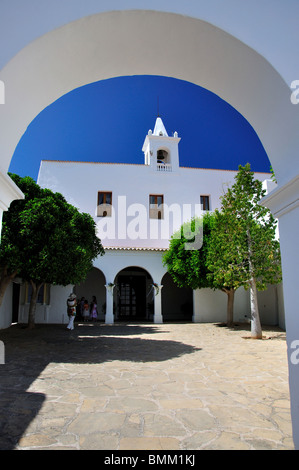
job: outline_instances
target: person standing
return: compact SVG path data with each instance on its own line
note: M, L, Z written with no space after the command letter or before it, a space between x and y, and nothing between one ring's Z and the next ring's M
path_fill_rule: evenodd
M89 319L89 304L87 299L84 300L83 311L83 316L84 322L87 322Z
M77 302L76 295L73 293L72 293L67 300L67 311L69 319L69 323L68 324L67 329L72 330L74 329L74 321L76 314L76 310Z
M95 296L93 296L90 308L91 314L91 320L95 320L96 322L98 314L97 309L97 301Z

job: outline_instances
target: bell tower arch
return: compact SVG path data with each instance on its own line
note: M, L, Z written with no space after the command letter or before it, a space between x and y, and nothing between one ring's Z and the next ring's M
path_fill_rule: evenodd
M144 142L142 149L145 155L144 159L145 165L151 166L152 171L177 172L179 168L179 154L178 145L181 139L178 137L178 133L174 132L173 136L169 136L160 116L158 116L155 123L154 131L149 130Z

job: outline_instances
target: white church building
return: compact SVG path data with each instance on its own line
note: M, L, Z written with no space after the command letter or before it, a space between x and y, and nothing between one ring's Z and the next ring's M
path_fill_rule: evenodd
M220 198L234 181L236 171L179 167L179 137L177 132L169 136L161 118L157 117L153 132L149 130L143 143L144 163L136 164L59 161L41 161L37 183L41 186L63 194L67 201L83 212L90 213L96 223L99 235L106 254L96 259L92 270L80 285L64 287L46 285L41 292L36 312L36 323L67 323L66 298L74 290L78 298L85 297L90 302L94 295L97 300L99 320L109 324L120 321L146 321L158 323L170 321L216 322L226 321L227 294L209 289L195 290L177 287L162 262L163 254L168 247L171 235L185 222L196 216L202 215L204 211L213 211L220 206ZM269 286L268 290L259 293L259 305L261 320L264 324L278 325L284 328L284 318L282 290L281 286ZM13 317L20 322L27 322L29 306L29 287L20 280L8 289L2 308L13 300ZM249 321L250 315L249 293L242 288L236 291L234 320L240 322ZM255 173L256 178L263 181L269 192L274 183L269 180L269 173ZM195 239L195 245L190 244L186 249L197 247Z

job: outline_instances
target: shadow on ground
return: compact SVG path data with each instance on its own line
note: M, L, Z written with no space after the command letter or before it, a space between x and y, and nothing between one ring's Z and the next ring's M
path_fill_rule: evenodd
M262 334L263 332L262 340L281 340L286 341L286 332L279 327L275 326L262 325ZM251 339L251 323L235 323L229 327L226 323L216 323L215 326L219 328L225 328L232 331L238 331L242 332L247 335L241 337L244 339ZM275 333L273 336L273 331Z
M23 328L19 325L15 325L5 330L0 330L0 340L4 342L5 348L5 364L0 366L0 450L13 450L22 435L41 408L45 399L45 394L26 392L31 384L49 363L99 364L111 361L119 361L148 362L165 361L201 350L190 345L175 341L159 339L158 335L159 331L155 326L139 325L118 325L82 324L76 326L75 330L71 331L66 330L65 326L49 325L38 326L31 330ZM157 334L157 339L150 339L145 336Z

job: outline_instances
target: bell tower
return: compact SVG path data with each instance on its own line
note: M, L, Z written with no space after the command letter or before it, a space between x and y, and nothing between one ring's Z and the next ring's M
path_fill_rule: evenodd
M150 166L153 171L166 172L177 172L179 168L179 156L178 145L181 139L178 136L176 131L172 137L169 137L162 120L160 116L158 116L155 123L154 131L149 130L144 142L142 149L144 153L144 161L145 165Z

